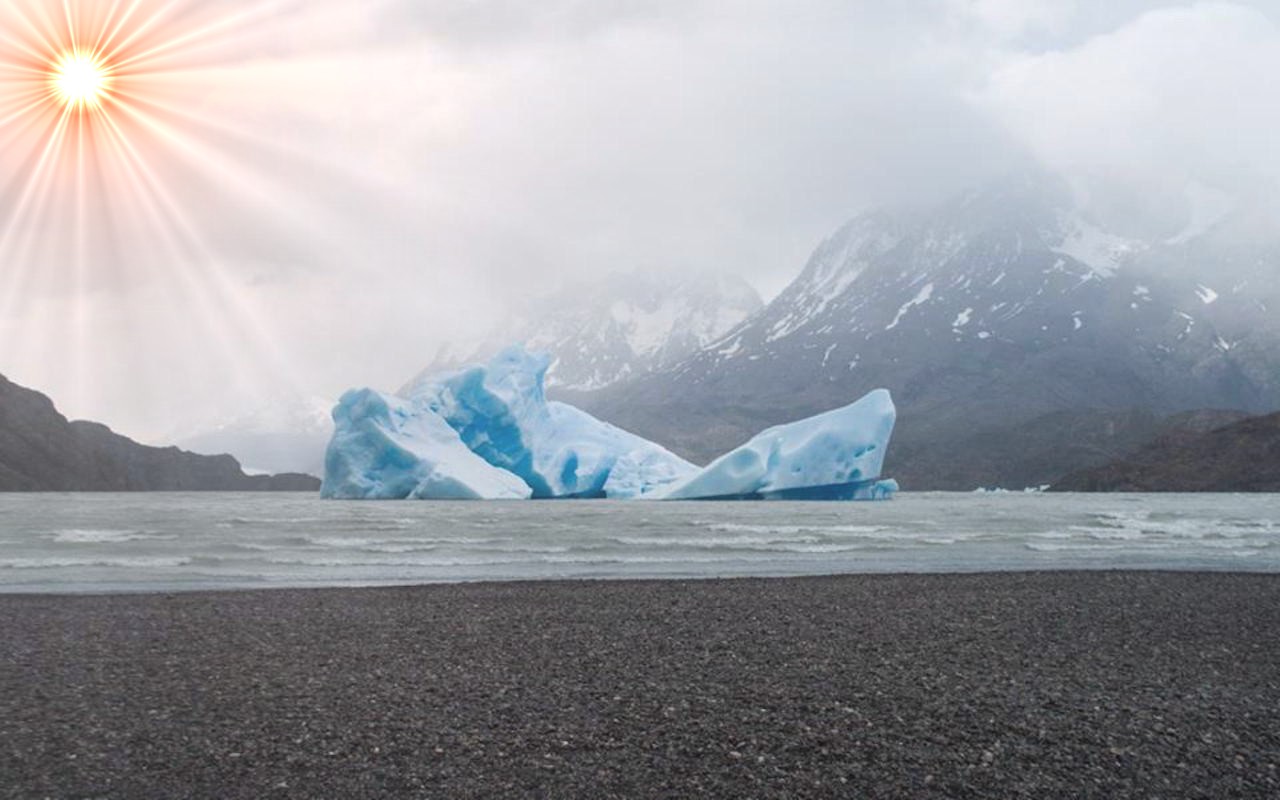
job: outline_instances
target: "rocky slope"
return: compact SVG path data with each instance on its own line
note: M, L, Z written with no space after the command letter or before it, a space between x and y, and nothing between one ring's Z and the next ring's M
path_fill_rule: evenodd
M1053 485L1053 491L1162 492L1280 492L1280 413L1250 418L1207 431L1182 430L1168 433L1126 457L1100 467L1074 472Z
M1093 219L1066 185L1042 176L1019 176L930 209L883 209L857 217L820 246L798 278L773 301L721 339L671 368L570 399L592 412L699 461L734 445L751 431L840 405L874 387L890 388L900 409L898 432L886 469L913 489L968 489L980 485L1028 486L1051 482L1072 470L1112 459L1141 442L1169 415L1204 407L1263 413L1280 407L1280 290L1266 277L1280 271L1280 243L1255 234L1250 215L1189 201L1176 226L1118 231Z
M306 475L247 476L232 456L202 456L176 449L143 446L96 423L66 420L45 395L19 386L0 376L0 491L274 491L318 491L319 480Z
M1038 488L1049 485L1064 474L1121 458L1162 436L1200 433L1209 427L1227 424L1248 416L1242 412L1218 411L1184 412L1163 417L1147 409L1106 410L1084 409L1053 412L1016 425L980 429L952 437L949 444L967 455L961 459L939 458L934 443L905 437L889 449L895 472L904 486L953 489L986 488Z

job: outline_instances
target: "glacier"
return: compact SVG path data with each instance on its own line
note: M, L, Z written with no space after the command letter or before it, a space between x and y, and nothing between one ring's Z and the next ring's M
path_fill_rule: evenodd
M333 412L335 432L327 450L322 496L337 499L514 499L589 498L675 500L708 499L884 499L898 490L895 482L879 478L896 417L890 393L879 389L847 407L769 429L701 469L659 445L600 420L571 405L546 399L545 384L550 357L517 346L504 350L487 363L419 378L398 397L363 388L346 393Z

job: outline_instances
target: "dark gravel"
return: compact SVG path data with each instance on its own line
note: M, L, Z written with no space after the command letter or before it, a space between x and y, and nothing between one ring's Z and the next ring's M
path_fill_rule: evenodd
M1211 574L1056 573L959 576L888 576L688 582L526 583L383 589L89 597L0 596L0 794L13 797L214 798L505 797L1280 797L1280 576Z

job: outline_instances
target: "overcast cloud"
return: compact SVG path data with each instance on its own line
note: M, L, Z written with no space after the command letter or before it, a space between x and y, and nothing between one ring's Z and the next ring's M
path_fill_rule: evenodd
M21 303L0 303L0 372L48 392L71 414L100 419L138 436L155 438L294 393L331 395L352 384L393 388L428 362L439 342L478 334L512 297L604 270L705 269L737 272L770 296L794 276L817 241L850 216L874 204L933 201L1003 171L1032 163L1066 171L1122 170L1173 184L1193 179L1229 188L1245 178L1280 180L1280 105L1271 84L1280 70L1280 24L1275 3L1028 0L923 0L911 3L741 0L516 0L340 2L285 4L202 56L202 68L172 88L174 100L216 127L192 128L193 147L157 156L156 171L190 221L202 249L146 245L145 235L117 235L87 293L52 278L26 287ZM243 4L222 0L201 13L234 13ZM185 291L210 299L195 309Z

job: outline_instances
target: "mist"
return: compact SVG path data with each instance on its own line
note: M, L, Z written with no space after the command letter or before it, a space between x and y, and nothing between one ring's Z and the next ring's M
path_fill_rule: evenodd
M109 217L111 186L85 227L87 253L76 276L64 241L35 230L30 247L7 250L0 311L0 373L51 395L69 416L99 420L151 442L293 397L333 397L349 386L396 387L422 367L443 342L478 336L523 297L613 270L707 270L739 274L768 298L786 285L818 242L852 215L881 204L931 203L1014 169L1047 169L1093 187L1100 208L1166 208L1176 217L1188 186L1242 198L1267 194L1280 180L1280 106L1269 83L1280 70L1280 12L1269 2L1028 2L934 0L909 6L810 0L784 4L757 2L425 2L245 4L226 1L204 7L209 15L251 12L234 43L202 50L165 87L179 136L142 153L182 223L183 236L166 242L122 208ZM1154 202L1102 202L1125 192ZM1174 225L1166 220L1127 220L1129 225ZM4 190L0 203L19 203L16 191Z

